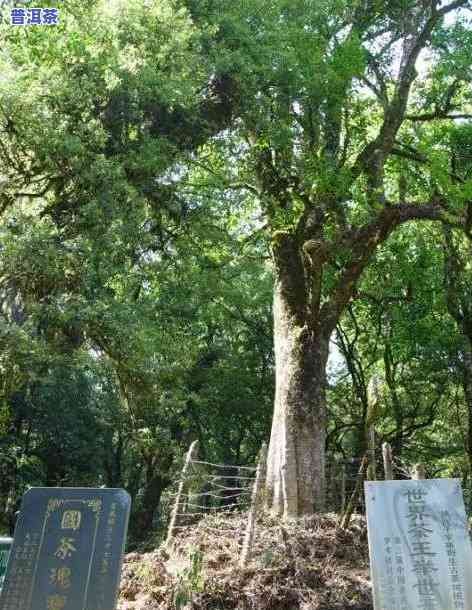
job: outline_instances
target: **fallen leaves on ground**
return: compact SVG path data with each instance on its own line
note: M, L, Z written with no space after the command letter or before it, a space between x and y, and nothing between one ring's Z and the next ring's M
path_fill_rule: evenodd
M118 610L291 610L372 610L370 582L368 576L368 556L366 526L363 517L356 516L347 530L339 529L335 515L320 515L292 522L283 522L273 515L262 514L258 520L250 560L246 568L241 569L238 564L246 522L246 514L235 513L209 515L196 524L179 531L169 552L163 548L147 554L132 553L125 557Z

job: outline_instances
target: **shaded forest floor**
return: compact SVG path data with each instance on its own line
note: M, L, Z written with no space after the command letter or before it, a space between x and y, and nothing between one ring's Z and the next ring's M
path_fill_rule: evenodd
M246 569L238 568L239 553L245 526L245 514L221 515L207 517L195 525L184 530L177 536L171 554L161 549L145 554L132 553L126 556L123 568L119 610L231 610L372 610L368 565L367 531L362 517L354 517L350 528L345 531L338 529L334 515L317 516L297 523L282 523L272 516L262 515L259 519L251 559Z

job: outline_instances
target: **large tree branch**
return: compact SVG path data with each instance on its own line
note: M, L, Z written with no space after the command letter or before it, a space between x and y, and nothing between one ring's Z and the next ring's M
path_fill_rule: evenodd
M406 115L404 119L415 122L425 122L435 120L451 120L468 119L472 118L472 113L455 113L449 114L445 112L438 110L438 111L416 115Z
M453 111L457 109L458 105L453 103L453 100L460 87L462 82L460 79L456 78L446 90L442 96L442 99L437 101L434 105L434 110L430 112L424 112L417 114L410 114L405 116L405 119L410 121L417 122L446 119L454 120L472 117L471 113L454 113Z
M422 165L428 165L430 161L427 156L408 145L398 142L397 144L402 148L396 146L392 149L390 154L396 156L409 160L414 161ZM449 177L457 183L464 184L464 179L460 176L453 172L448 172Z
M400 63L401 67L393 96L391 101L384 111L384 116L382 125L377 136L362 149L354 163L352 173L354 180L363 172L372 177L374 188L378 183L383 170L384 163L394 144L396 136L404 120L411 87L417 75L415 65L420 53L425 46L434 28L443 14L434 9L424 25L416 35L412 36L405 32L403 54Z
M365 76L364 75L361 79L363 83L367 85L371 91L375 94L380 103L385 110L388 106L388 96L386 92L386 88L379 83L379 87Z
M436 12L440 17L444 16L449 13L460 8L465 8L470 7L471 3L470 0L456 0L446 5L438 10L436 8Z
M321 309L320 313L322 324L326 325L327 332L332 333L342 313L352 297L356 288L356 284L369 261L379 244L385 241L396 227L410 220L427 220L438 221L445 220L444 211L439 202L432 201L424 204L408 203L388 206L378 213L376 218L363 226L344 234L334 249L345 248L351 251L350 260L341 271L338 279Z

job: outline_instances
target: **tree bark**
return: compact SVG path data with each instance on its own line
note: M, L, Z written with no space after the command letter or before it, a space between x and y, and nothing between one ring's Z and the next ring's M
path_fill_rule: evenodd
M322 225L325 205L314 203L299 220L296 231L275 231L272 236L275 273L273 314L274 318L274 343L276 370L276 386L273 421L268 455L266 493L269 509L288 519L323 511L325 496L325 400L326 370L330 337L344 311L353 297L357 282L379 244L385 241L397 226L412 219L425 220L442 220L442 212L438 203L433 201L426 204L401 204L385 207L365 224L354 229L350 228L330 241L323 239ZM327 261L336 266L336 254L339 248L347 248L350 252L349 258L340 268L333 286L323 286L323 275ZM261 171L261 185L267 190L270 186L265 185L266 174Z
M135 516L136 536L139 539L143 539L151 533L153 526L154 517L159 506L163 491L169 486L170 482L169 480L155 473L147 472L143 494L141 508Z
M392 451L390 444L385 442L382 446L383 461L384 467L384 480L393 480L394 478L393 468Z
M267 465L267 499L269 507L276 513L290 518L313 513L324 508L325 480L325 382L329 340L317 333L315 324L310 325L306 317L302 326L293 311L284 290L284 277L276 279L274 297L274 332L276 375L276 387L274 413Z
M167 475L172 464L172 456L170 455L165 458L160 457L152 451L147 454L143 452L143 457L145 462L144 473L144 479L142 485L142 494L139 508L136 512L133 520L135 528L134 535L137 540L143 540L149 535L152 530L155 516L160 504L162 494L165 490L172 482Z
M395 433L391 442L394 455L399 459L402 454L405 434L404 425L404 414L403 407L398 392L396 374L397 366L393 360L392 350L389 340L386 345L383 358L385 369L385 380L390 396L393 415L395 422ZM391 329L389 326L389 334L391 335Z
M467 447L466 447L470 469L472 473L472 342L467 336L464 350L463 373L463 386L466 403L466 407L468 416Z

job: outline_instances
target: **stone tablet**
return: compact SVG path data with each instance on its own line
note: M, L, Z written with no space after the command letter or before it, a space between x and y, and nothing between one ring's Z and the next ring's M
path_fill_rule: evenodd
M468 530L460 482L454 479L434 479L430 480L366 482L365 486L370 558L375 610L472 610L472 551Z
M0 592L2 588L10 551L11 546L13 541L10 537L0 537Z
M121 566L130 509L130 496L122 489L42 488L32 488L24 495L4 584L0 597L0 610L114 610L116 606Z

